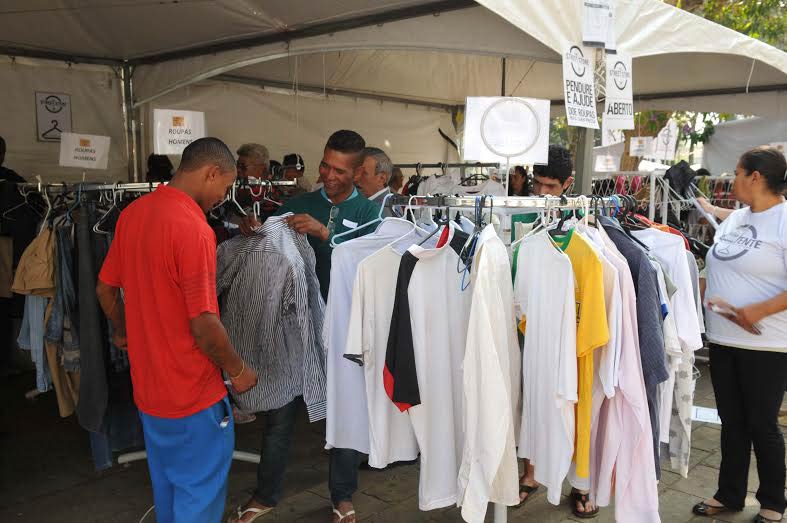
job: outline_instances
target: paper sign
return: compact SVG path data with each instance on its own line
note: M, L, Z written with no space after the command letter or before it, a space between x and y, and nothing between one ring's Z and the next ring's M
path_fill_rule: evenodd
M180 155L191 142L206 136L204 112L154 109L154 127L155 137L154 150L155 154L163 154Z
M630 140L629 155L633 157L641 157L648 156L653 145L654 139L653 137L632 137Z
M590 47L605 48L609 32L609 26L611 22L611 0L584 0L583 23L583 45Z
M49 142L59 142L63 133L70 133L72 129L72 120L70 95L59 93L37 92L35 94L37 129L37 137L38 141Z
M629 55L616 54L607 56L606 65L606 95L604 113L602 117L605 129L634 129L634 112L632 82L632 61Z
M692 420L696 421L716 424L721 425L721 420L718 414L717 409L706 408L702 407L694 406L692 410Z
M677 146L678 134L678 125L674 120L670 120L667 124L658 134L654 141L652 153L645 156L653 159L663 161L670 161L674 160Z
M60 143L60 152L59 165L69 167L76 167L86 169L99 169L103 170L107 168L110 145L110 137L71 133L62 133Z
M574 126L598 129L594 75L595 61L592 49L584 48L577 46L572 46L563 56L563 69L564 89L566 113L569 125Z
M512 163L527 164L546 164L548 160L550 100L509 97L468 97L466 101L466 110L464 136L463 159L467 161L495 162L509 158Z
M620 171L621 157L614 155L606 154L596 156L595 160L594 171L599 173L606 172L615 172Z
M621 143L625 141L625 136L623 131L616 129L610 129L603 125L602 126L602 146L605 147L607 146Z
M606 42L606 51L609 53L615 54L617 51L616 35L615 26L615 4L614 0L610 1L610 7L608 27L608 32Z

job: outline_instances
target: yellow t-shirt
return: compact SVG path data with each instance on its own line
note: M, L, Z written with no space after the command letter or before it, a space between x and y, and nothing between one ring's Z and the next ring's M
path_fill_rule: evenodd
M574 457L577 477L585 478L589 477L592 399L594 368L593 351L609 342L609 335L603 281L603 270L601 261L589 243L572 229L566 235L553 238L555 242L565 253L571 261L575 277L575 287L577 318L577 334L576 338L578 365L578 401L576 411L576 444Z

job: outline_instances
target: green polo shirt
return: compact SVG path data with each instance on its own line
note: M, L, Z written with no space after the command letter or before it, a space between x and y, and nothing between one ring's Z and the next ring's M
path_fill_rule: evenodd
M380 209L378 205L361 195L354 189L353 194L346 200L336 205L331 202L325 193L323 188L319 190L302 194L293 198L280 207L275 214L280 215L285 213L308 214L324 225L328 225L332 208L339 208L335 211L333 234L338 234L353 230L359 226L378 218ZM316 272L320 285L322 297L327 300L330 279L332 249L330 245L330 239L324 242L314 237L309 235L307 239L314 250L316 258ZM361 228L355 233L342 237L340 243L372 232L376 229L375 225Z

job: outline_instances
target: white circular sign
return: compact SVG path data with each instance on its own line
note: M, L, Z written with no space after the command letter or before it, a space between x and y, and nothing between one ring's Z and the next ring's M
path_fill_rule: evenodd
M488 149L499 156L509 158L522 156L535 146L542 131L536 111L531 104L524 100L515 98L504 98L495 102L487 108L482 117L480 127L481 138Z

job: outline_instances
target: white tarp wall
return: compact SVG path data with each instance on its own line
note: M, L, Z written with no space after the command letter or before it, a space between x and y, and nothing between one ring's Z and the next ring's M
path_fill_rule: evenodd
M451 138L454 134L450 113L444 111L425 107L336 96L326 98L321 95L301 93L296 97L291 93L223 82L207 81L173 91L142 107L143 121L143 166L148 155L153 152L152 117L154 108L204 111L207 133L225 141L234 152L242 143L253 142L262 144L269 148L271 158L280 162L285 154L296 152L302 155L306 166L306 178L313 182L318 176L317 170L327 138L335 131L341 129L355 130L363 136L369 146L376 146L387 152L394 163L404 163L454 161L457 157L452 147L438 133L439 127ZM180 158L172 156L173 163L176 167ZM140 179L145 180L145 173L141 172Z
M40 175L43 181L53 183L62 181L73 182L83 180L83 169L59 166L59 142L41 142L37 140L35 91L64 93L71 95L72 111L72 131L81 133L110 136L111 142L108 170L85 170L85 180L128 180L126 143L122 107L121 84L112 68L104 66L67 65L63 63L19 58L14 61L6 57L0 57L0 84L2 88L0 99L0 134L7 141L7 153L4 165L14 170L30 182L35 182L35 175Z
M703 147L702 165L714 175L734 172L738 160L741 154L752 148L777 142L787 142L787 120L774 120L762 118L750 118L725 122L717 124L715 132Z

